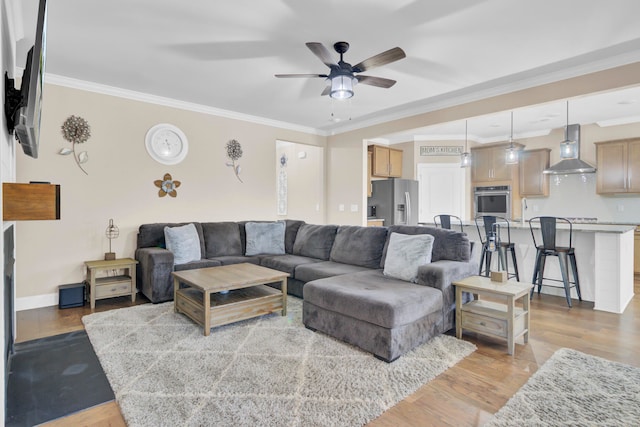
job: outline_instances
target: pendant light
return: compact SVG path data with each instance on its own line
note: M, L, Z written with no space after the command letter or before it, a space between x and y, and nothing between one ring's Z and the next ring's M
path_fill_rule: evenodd
M565 135L565 139L560 145L560 155L561 159L578 159L578 146L577 141L571 140L569 138L569 103L567 100L566 105L566 120Z
M465 120L465 147L464 151L461 156L461 166L462 168L466 168L471 166L471 156L469 152L468 151L468 142L467 137L468 135L467 130L468 132L467 120Z
M514 147L513 142L513 112L511 112L511 129L509 141L510 145L505 151L505 164L518 164L518 150Z

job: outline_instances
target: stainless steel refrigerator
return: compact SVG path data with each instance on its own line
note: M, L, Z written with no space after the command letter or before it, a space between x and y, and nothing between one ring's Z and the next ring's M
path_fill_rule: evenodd
M419 193L418 181L403 179L392 178L384 180L376 180L372 182L372 196L368 198L368 206L375 206L376 217L384 220L384 225L418 225Z

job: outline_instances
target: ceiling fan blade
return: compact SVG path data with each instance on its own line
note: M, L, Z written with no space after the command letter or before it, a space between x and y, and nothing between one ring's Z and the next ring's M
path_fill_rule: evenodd
M370 76L363 75L359 75L355 77L358 81L360 83L369 85L384 88L389 88L393 86L396 82L395 80L385 78Z
M316 42L307 42L306 45L323 63L329 67L334 66L338 67L338 65L333 58L330 52L322 43Z
M353 72L361 72L369 70L373 68L388 64L395 61L405 58L406 56L405 52L399 47L395 47L386 51L369 58L357 64L352 67Z
M321 96L325 96L330 94L329 93L331 92L331 87L329 84L328 87L327 85L321 94Z
M280 78L318 78L318 77L322 78L326 78L329 76L325 74L275 74L275 77Z

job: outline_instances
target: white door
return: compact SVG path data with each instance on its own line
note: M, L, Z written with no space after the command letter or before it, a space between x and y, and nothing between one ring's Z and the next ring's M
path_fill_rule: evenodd
M443 214L456 215L464 220L466 208L465 197L465 169L461 168L458 163L450 163L440 164L431 163L427 164L418 164L417 167L419 186L419 203L420 207L419 214L419 222L432 223L434 215Z

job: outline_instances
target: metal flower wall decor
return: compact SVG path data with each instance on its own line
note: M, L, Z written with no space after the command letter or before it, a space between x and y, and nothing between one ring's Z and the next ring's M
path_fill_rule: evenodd
M235 175L242 184L243 182L239 175L240 175L241 169L240 165L235 163L242 157L243 152L241 145L237 140L233 139L228 141L226 145L226 149L227 157L232 161L226 163L227 166L232 167Z
M76 145L85 143L91 137L91 130L87 121L83 118L78 116L72 115L66 119L61 127L62 134L64 139L72 143L72 148L63 148L57 153L61 155L68 155L73 154L74 159L79 168L86 174L88 175L87 171L81 166L89 160L88 154L86 151L76 152Z
M162 180L155 180L154 185L159 188L158 195L160 197L164 197L168 194L170 196L175 198L178 195L176 190L181 184L181 182L173 179L170 173L166 173Z

